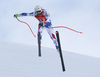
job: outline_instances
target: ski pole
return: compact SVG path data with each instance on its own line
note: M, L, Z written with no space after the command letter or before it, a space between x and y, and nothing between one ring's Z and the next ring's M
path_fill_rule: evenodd
M36 37L33 32L31 28L28 23L27 23L23 21L21 21L16 17L17 20L22 23L25 23L29 28L34 37Z
M63 73L65 71L65 67L63 57L61 48L60 41L59 33L60 32L56 31L56 35L58 43L59 49L59 51L61 62Z
M48 27L51 28L65 28L78 33L82 34L82 32L77 31L68 27L64 26L58 26L54 27Z

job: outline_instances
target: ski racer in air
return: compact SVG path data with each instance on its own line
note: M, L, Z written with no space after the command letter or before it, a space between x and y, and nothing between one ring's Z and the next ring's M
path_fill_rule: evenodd
M53 32L53 30L54 29L48 28L52 26L52 25L49 13L46 13L48 12L44 9L42 9L42 7L38 5L35 7L35 11L30 13L27 13L15 14L14 17L18 17L27 16L34 16L37 20L38 18L39 23L38 28L38 33L40 33L40 40L42 40L42 34L41 34L43 30L46 30L50 36L54 43L57 50L58 52L59 48L58 43L56 38Z

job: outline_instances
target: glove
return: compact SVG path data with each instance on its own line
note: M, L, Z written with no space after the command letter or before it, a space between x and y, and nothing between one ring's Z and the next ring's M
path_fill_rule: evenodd
M19 14L15 14L14 16L15 18L20 17Z
M45 22L41 22L43 23L39 23L39 25L40 27L45 25L47 23Z

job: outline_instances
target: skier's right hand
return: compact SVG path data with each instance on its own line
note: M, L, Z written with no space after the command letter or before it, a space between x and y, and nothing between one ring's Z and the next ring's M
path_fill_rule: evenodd
M19 17L19 14L15 14L14 16L15 18Z

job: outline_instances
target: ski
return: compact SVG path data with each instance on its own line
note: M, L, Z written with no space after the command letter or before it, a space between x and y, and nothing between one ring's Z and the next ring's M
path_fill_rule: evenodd
M40 58L41 56L41 47L40 36L40 32L38 32L38 54Z
M59 33L60 32L56 31L56 35L58 43L59 49L59 51L61 62L63 73L65 70L65 65L64 64L62 52L60 42Z

